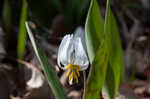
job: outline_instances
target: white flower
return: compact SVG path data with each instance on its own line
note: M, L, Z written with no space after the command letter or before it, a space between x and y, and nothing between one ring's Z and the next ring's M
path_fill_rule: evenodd
M78 82L78 77L80 76L79 71L82 71L87 69L89 65L89 61L86 53L85 44L84 33L82 29L82 28L78 27L74 34L64 36L64 38L63 38L59 47L58 54L58 58L57 60L59 67L65 70L68 70L67 74L68 74L69 78L69 82L71 85L74 78L76 81L77 84Z

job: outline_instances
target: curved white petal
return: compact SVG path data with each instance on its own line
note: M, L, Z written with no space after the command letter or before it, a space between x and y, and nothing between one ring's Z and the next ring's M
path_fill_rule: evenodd
M82 44L81 38L77 37L79 38L74 38L74 43L75 53L75 57L74 61L75 59L74 64L75 64L80 66L80 70L84 70L88 68L89 63L88 58L86 54L86 50L85 52L83 45Z
M66 35L63 39L60 45L58 52L58 59L57 59L59 67L63 69L65 69L65 67L69 64L73 64L78 65L80 66L80 70L84 70L87 69L88 65L89 65L89 61L87 55L85 40L85 33L82 27L79 27L75 30L74 35ZM62 66L61 65L61 64L65 66L64 67Z
M85 34L84 29L80 26L81 27L77 27L74 33L74 38L81 38L81 41L84 49L86 52L86 47L85 38Z
M36 70L32 70L32 75L31 79L27 81L27 85L32 88L37 88L41 87L44 83L44 81L42 77L40 72Z
M79 37L84 38L84 29L81 27L77 27L74 33L74 37L76 38Z
M67 66L70 62L71 64L72 59L71 58L74 47L73 49L73 43L72 45L73 41L73 35L66 35L63 39L59 47L58 52L58 57L57 61L60 68L65 69L65 66ZM63 64L64 66L62 66Z

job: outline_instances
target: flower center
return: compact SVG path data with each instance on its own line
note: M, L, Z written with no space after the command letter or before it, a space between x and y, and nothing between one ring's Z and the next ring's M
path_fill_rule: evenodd
M80 71L80 66L71 64L68 64L65 69L69 70L67 72L68 77L69 75L69 80L70 82L73 77L76 81L77 84L79 82L78 77L80 76L79 69Z

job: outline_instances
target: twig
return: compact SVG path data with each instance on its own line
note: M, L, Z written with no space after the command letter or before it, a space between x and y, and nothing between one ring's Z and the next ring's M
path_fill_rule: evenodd
M29 68L31 68L35 70L40 72L45 79L45 77L42 70L42 69L37 66L34 65L28 62L18 59L15 58L7 55L3 53L0 53L1 56L6 56L4 57L13 61L15 61L28 67Z

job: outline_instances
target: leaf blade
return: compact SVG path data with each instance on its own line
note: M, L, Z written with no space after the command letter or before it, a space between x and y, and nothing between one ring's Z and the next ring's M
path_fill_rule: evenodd
M108 61L109 54L107 49L108 49L107 47L106 40L103 40L101 43L101 45L97 52L93 62L89 76L88 82L87 82L86 86L85 95L85 99L92 99L94 97L95 97L94 99L99 99L103 98L99 95L101 95L102 88L103 88L106 76L106 73Z
M115 99L117 94L120 81L121 75L122 77L121 71L123 70L122 66L123 68L123 57L121 45L120 40L119 34L115 19L113 14L111 10L110 4L110 0L107 0L107 4L105 20L105 27L104 25L105 31L104 29L108 43L109 49L108 47L110 55L109 56L109 62L108 66L106 79L105 83L105 87L104 89L106 90L107 94L108 95L110 99Z
M104 85L106 73L108 60L109 55L107 45L107 41L103 33L104 31L104 22L102 16L101 17L99 7L97 1L98 0L91 0L90 8L89 9L87 18L85 26L86 36L86 41L89 58L92 65L90 71L87 84L86 85L85 90L85 94L84 98L86 99L90 99L95 98L93 99L98 99L102 98L101 93L102 89Z
M97 0L91 0L90 6L87 17L85 25L86 39L87 49L89 56L90 62L91 64L94 59L95 55L95 54L98 49L99 45L100 47L100 42L103 37L104 27L104 23L102 17L101 17L98 5Z
M23 58L25 48L26 42L26 29L25 24L24 24L27 18L27 4L26 0L23 0L22 5L23 5L22 8L20 20L20 29L18 41L17 50L18 58Z
M56 72L54 68L55 67L52 67L49 63L47 58L44 53L40 48L38 44L36 42L32 34L31 30L30 30L27 22L26 21L26 26L28 33L29 36L32 43L32 45L37 56L40 62L46 77L47 77L48 82L57 99L66 99L66 92L60 82Z

